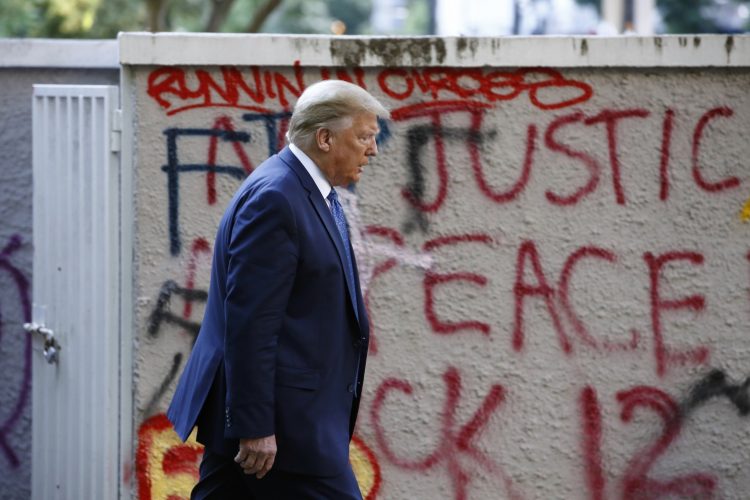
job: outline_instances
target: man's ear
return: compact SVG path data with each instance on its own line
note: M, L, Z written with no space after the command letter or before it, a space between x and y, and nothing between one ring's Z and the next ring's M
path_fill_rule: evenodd
M319 150L328 153L330 150L332 135L330 130L326 128L319 128L316 132L316 144Z

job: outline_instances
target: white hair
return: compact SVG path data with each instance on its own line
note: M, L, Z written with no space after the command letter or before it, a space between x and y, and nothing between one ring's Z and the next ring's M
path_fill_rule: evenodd
M370 112L381 118L387 118L391 115L381 103L365 90L354 84L339 80L325 80L312 85L305 90L296 102L290 122L287 137L289 141L304 150L311 148L314 144L316 133L321 127L336 130L348 126L354 116L362 112Z

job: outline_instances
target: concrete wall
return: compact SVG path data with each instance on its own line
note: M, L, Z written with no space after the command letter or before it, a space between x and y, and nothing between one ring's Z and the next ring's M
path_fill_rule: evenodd
M215 228L229 198L248 172L283 145L288 114L302 88L325 77L347 78L360 84L387 103L394 117L382 126L380 154L345 200L372 325L373 338L361 416L352 449L356 472L368 499L448 498L463 499L746 498L750 488L748 394L750 367L750 224L750 141L750 38L688 37L601 39L564 38L499 40L332 40L328 38L153 36L133 34L121 38L127 130L132 134L135 184L135 406L138 437L135 484L141 499L187 498L201 450L194 442L179 444L163 415L197 332L205 302Z
M32 85L36 83L75 84L117 84L119 72L117 64L115 42L48 42L17 40L0 41L0 152L0 285L0 498L21 499L30 497L31 477L31 343L21 324L30 320L32 269L32 177L31 111Z

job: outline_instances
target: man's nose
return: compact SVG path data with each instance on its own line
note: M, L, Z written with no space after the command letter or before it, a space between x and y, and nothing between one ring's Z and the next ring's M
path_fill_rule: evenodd
M372 144L372 145L369 150L367 155L370 156L376 156L378 152L378 149L377 142L373 137Z

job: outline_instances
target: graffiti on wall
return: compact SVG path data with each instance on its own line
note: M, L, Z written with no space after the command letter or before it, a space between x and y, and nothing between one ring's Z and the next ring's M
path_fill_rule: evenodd
M203 452L203 446L196 442L195 431L184 444L173 430L165 414L157 414L145 420L140 426L138 433L138 448L136 454L136 468L138 499L143 500L174 500L189 499L192 488L199 476L198 468ZM350 460L365 500L371 500L377 497L381 479L380 467L372 450L360 439L355 436L350 446Z
M20 379L20 386L12 391L16 396L0 415L0 449L11 468L16 468L21 464L18 455L8 439L9 435L18 424L30 400L31 380L31 339L20 327L23 323L31 321L31 299L29 282L25 275L13 262L13 256L23 245L21 235L12 235L0 253L0 271L11 280L10 295L20 304L23 317L15 318L4 316L3 303L0 301L0 343L6 335L21 335L25 336L23 359L23 373ZM15 331L4 331L4 325L15 323L19 326ZM5 303L5 314L11 309L10 304Z
M726 300L726 290L705 285L726 268L732 276L748 275L750 255L735 237L725 244L732 252L716 253L712 226L750 219L746 183L738 157L737 131L749 120L747 104L723 100L721 95L691 103L646 98L624 105L591 79L552 69L435 68L307 69L296 62L287 69L221 67L214 69L171 67L152 69L140 79L142 107L160 126L143 132L160 138L164 151L145 154L140 162L163 205L163 218L140 230L165 252L163 263L150 264L157 280L145 287L153 292L141 336L150 342L179 339L180 350L147 367L149 384L143 387L137 470L140 498L187 498L196 474L201 448L192 441L180 444L160 412L197 334L207 291L213 233L228 195L268 156L284 147L291 107L306 86L319 79L338 78L356 83L383 98L392 112L391 121L381 123L380 155L392 170L371 192L364 187L342 193L372 327L371 357L363 409L350 455L365 498L398 498L406 479L443 498L534 498L536 460L549 443L561 461L577 458L548 483L566 483L577 498L741 498L738 484L750 487L748 480L735 480L699 456L674 457L706 432L706 412L737 420L718 434L729 443L749 436L750 380L727 356L727 345L742 344L738 325L750 315L750 300ZM730 313L722 331L699 333L699 327L715 327L714 315ZM729 466L747 469L735 448ZM603 365L624 376L602 375ZM526 427L539 424L539 438ZM682 233L666 230L679 222ZM747 278L734 288L748 290Z

